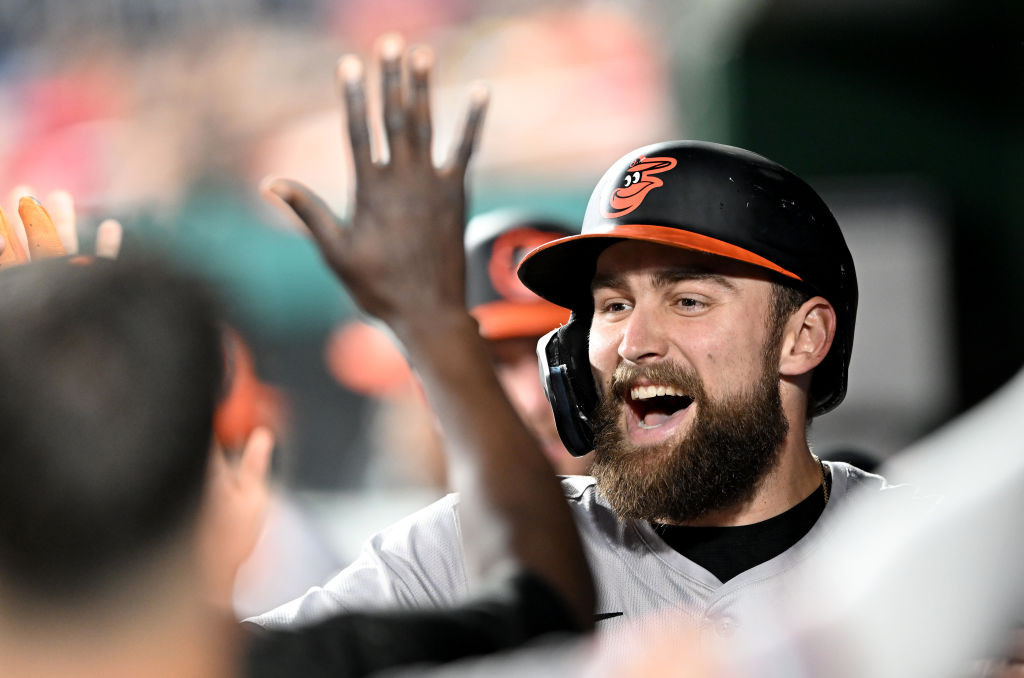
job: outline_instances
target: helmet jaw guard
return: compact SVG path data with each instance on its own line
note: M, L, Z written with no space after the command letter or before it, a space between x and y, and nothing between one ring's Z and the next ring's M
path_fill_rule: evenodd
M806 182L775 162L740 148L698 141L673 141L640 148L619 159L605 174L590 197L581 234L544 244L528 254L518 270L522 282L541 297L574 310L569 325L544 339L558 345L550 350L538 346L544 384L554 378L552 359L573 357L563 361L570 385L589 383L590 393L594 392L588 360L580 361L578 344L581 336L586 359L586 339L591 303L590 284L599 254L614 242L626 239L653 242L740 260L776 273L781 282L788 282L828 299L837 312L837 332L829 353L816 369L809 396L811 416L823 414L837 406L845 396L857 305L857 282L852 258L835 218L820 197ZM564 442L575 434L564 434L558 412L579 407L585 398L566 408L553 388L548 392ZM582 414L588 422L597 397ZM571 324L583 331L568 329Z

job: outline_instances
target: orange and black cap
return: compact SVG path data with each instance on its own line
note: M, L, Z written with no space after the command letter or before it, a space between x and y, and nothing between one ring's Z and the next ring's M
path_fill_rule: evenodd
M831 411L845 396L857 305L857 284L853 261L836 220L820 196L805 181L773 161L744 149L701 141L670 141L640 148L621 158L606 172L591 195L580 234L542 245L528 254L517 271L522 282L541 297L586 315L591 303L590 285L598 257L610 244L623 240L640 240L674 246L747 262L775 273L780 279L827 298L837 311L838 324L836 338L826 360L816 369L811 392L813 415Z
M510 210L498 210L477 216L467 226L465 241L467 267L466 298L467 306L479 325L481 335L489 340L540 336L566 322L570 316L567 310L541 298L526 288L516 275L518 265L527 253L543 244L576 233L565 225L535 214Z

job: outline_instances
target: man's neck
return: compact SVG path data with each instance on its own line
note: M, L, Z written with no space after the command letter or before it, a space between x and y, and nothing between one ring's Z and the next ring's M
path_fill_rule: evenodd
M122 610L118 618L103 618L99 615L62 617L45 626L35 623L20 625L17 618L10 618L0 625L0 666L4 667L4 675L50 678L84 678L88 676L103 676L107 678L133 678L137 676L156 678L234 678L237 674L236 639L237 623L197 601L179 602L163 608L160 614L154 614L149 603L141 604L139 610Z
M798 504L823 483L823 471L819 463L811 453L801 427L796 440L791 440L795 436L789 435L783 445L776 463L760 482L750 499L738 505L708 512L692 520L681 521L663 520L665 524L724 527L746 525L760 522L781 514Z

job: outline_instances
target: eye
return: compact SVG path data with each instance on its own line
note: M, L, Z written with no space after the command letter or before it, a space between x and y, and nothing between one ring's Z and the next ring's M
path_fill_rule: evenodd
M629 187L633 182L632 175L628 174L625 176L624 183L624 187Z
M607 302L601 306L601 311L604 313L616 313L628 310L629 306L626 302L619 300L614 300Z
M676 298L674 304L687 314L694 314L702 312L708 308L708 303L696 298L688 296Z
M634 172L632 175L632 183L636 183L640 181L640 176L641 176L639 172Z
M594 301L595 315L616 315L628 311L631 307L630 300L620 295L604 294L606 295L596 294Z

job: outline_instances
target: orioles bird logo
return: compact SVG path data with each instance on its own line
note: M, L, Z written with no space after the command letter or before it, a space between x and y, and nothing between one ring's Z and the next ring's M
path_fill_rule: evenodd
M495 290L507 300L523 302L539 301L539 297L529 290L519 279L516 273L519 264L529 251L563 235L558 233L546 232L531 228L518 228L502 234L494 241L488 268L490 278Z
M602 212L604 217L611 218L622 216L631 212L639 206L650 191L663 185L663 181L654 175L671 169L677 165L676 159L671 157L641 157L631 163L623 179L623 184L614 189L609 196L608 205Z

